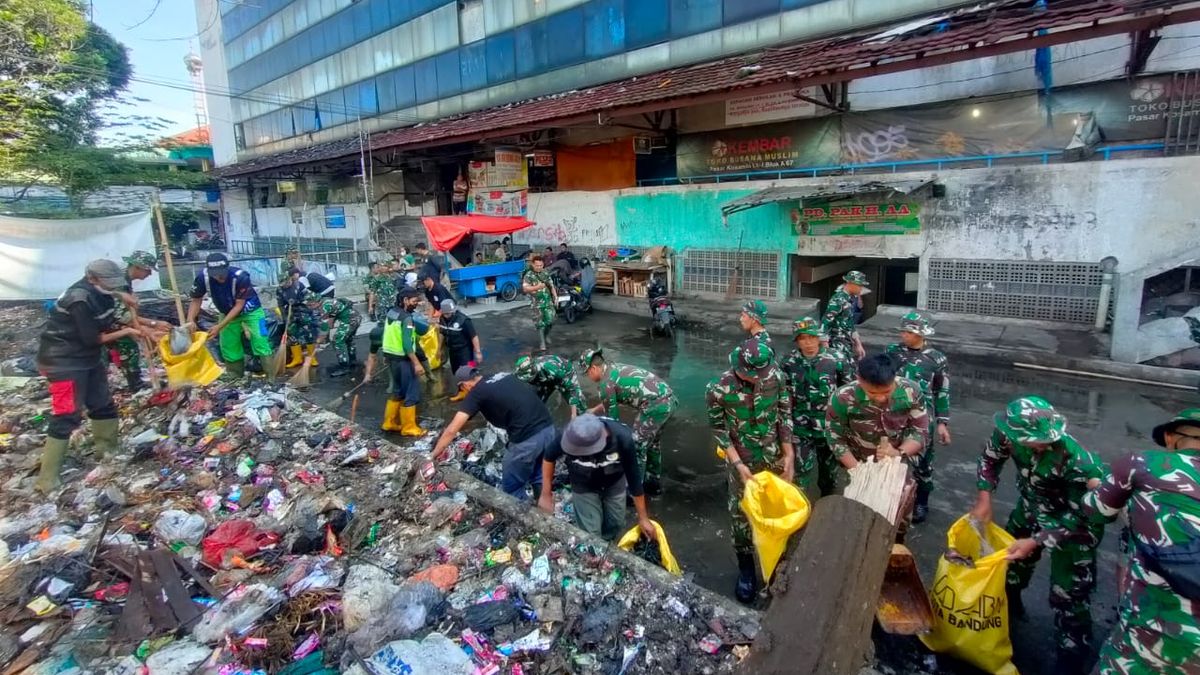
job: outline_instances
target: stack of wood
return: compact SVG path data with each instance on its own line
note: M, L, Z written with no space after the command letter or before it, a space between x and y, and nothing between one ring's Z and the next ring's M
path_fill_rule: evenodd
M844 492L845 497L863 504L887 519L889 523L896 525L905 514L903 506L905 502L908 468L898 456L882 456L868 459L849 471L850 482Z
M626 277L620 279L618 291L618 295L633 297L646 297L648 282Z
M611 290L613 286L615 272L610 268L597 266L596 271L596 283L597 287Z

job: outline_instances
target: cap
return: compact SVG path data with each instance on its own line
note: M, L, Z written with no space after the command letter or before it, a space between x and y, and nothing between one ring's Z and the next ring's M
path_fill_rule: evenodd
M469 365L465 365L459 367L455 372L455 377L459 383L464 383L473 380L479 373L478 369Z
M534 363L531 355L523 355L518 357L515 363L515 374L522 379L529 377L533 374L533 369Z
M756 380L768 375L773 364L771 348L756 338L751 337L734 349L730 356L732 366L737 374L747 379Z
M455 302L451 299L448 298L441 301L440 305L440 309L441 313L446 314L450 314L455 312L456 308Z
M89 276L95 277L99 285L104 289L109 291L118 290L126 286L126 280L123 269L116 263L107 259L97 259L89 263L85 269L85 273Z
M561 447L564 453L573 456L590 456L604 449L607 442L607 435L604 423L594 414L586 413L576 417L568 423L562 434Z
M934 330L930 324L927 318L917 311L910 311L901 318L900 332L910 332L922 336L929 336L934 334Z
M288 254L299 253L299 251L298 247L294 245L291 245L287 247L285 254Z
M742 306L742 312L751 316L761 323L765 323L767 319L768 311L766 304L760 300L753 300L745 302Z
M1013 441L1019 443L1055 443L1064 436L1067 424L1065 417L1055 411L1051 404L1043 398L1034 396L1017 399L1011 402L1003 413L997 413L994 418L995 425Z
M287 281L291 280L291 274L287 272L283 272L278 275L277 280L281 284Z
M1157 444L1165 447L1165 433L1173 431L1177 427L1185 425L1190 425L1200 427L1200 408L1190 408L1183 411L1166 423L1156 426L1152 432L1152 437Z
M227 269L229 266L229 258L223 253L215 252L208 255L206 259L206 267L211 270Z
M320 303L324 299L321 295L313 291L309 291L305 296L304 300L306 304Z
M123 258L126 265L131 266L137 266L153 270L157 270L157 259L155 255L143 250L136 250L129 255Z
M805 317L793 322L793 339L801 335L809 335L818 337L822 337L822 326L820 322L810 317Z
M415 289L410 287L406 287L400 291L399 294L400 299L417 298L422 297L421 293Z
M848 271L844 276L842 280L848 283L853 283L865 287L870 286L866 276L863 272L856 270Z
M590 367L593 360L597 357L603 357L603 350L598 347L585 350L581 355L579 359L580 366L585 370Z

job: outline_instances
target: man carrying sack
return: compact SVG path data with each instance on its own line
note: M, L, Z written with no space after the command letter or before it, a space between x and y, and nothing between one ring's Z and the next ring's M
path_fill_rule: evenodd
M194 328L201 309L202 299L208 294L223 318L209 331L218 335L221 357L231 378L242 378L245 373L245 354L243 344L243 334L248 334L252 354L261 358L271 356L273 352L268 337L266 316L248 272L230 265L227 255L217 252L207 256L205 267L196 276L190 294L191 300L186 321Z

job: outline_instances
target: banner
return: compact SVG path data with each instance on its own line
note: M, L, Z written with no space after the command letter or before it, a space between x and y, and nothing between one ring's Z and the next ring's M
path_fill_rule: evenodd
M1172 75L1161 75L1067 87L1054 91L1050 98L1052 109L1093 114L1105 140L1110 142L1145 141L1150 140L1161 141L1165 135L1167 118L1175 116L1190 117L1200 112L1200 87L1184 87L1176 83Z
M911 202L862 203L848 203L810 202L803 204L797 203L789 212L795 234L813 236L908 235L920 232L919 204Z
M740 173L835 165L839 164L839 126L836 118L820 118L795 122L728 129L680 136L677 146L677 172L679 177L691 177L725 173Z
M83 277L85 268L90 261L105 257L124 267L122 258L137 250L156 251L149 211L131 214L88 219L54 220L0 216L0 300L39 300L56 298L71 284ZM134 283L134 291L160 289L159 275L153 274L146 280Z
M797 98L792 91L778 91L728 99L725 103L725 125L730 126L750 124L815 116L818 112L816 104L808 100ZM818 94L816 86L797 91L810 99L816 98Z
M525 216L527 211L527 190L509 191L493 190L495 191L472 190L468 201L467 208L467 213L492 216Z

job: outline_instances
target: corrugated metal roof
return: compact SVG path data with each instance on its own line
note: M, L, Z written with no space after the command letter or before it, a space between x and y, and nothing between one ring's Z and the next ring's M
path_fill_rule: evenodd
M895 181L840 182L835 184L808 186L784 186L767 188L724 204L721 209L724 216L766 204L784 201L822 201L848 198L867 195L878 195L886 197L894 195L911 195L933 184L934 180L905 180Z
M791 82L800 87L817 78L853 79L855 71L890 62L1030 36L1037 31L1084 25L1115 17L1130 18L1144 12L1172 6L1170 0L1060 0L1038 10L1032 0L1001 0L939 15L931 22L909 20L898 22L890 29L880 28L793 45L627 79L576 91L520 102L375 134L371 139L371 150L414 148L505 136L537 128L547 128L571 119L592 118L601 113L625 114L636 107L663 109L695 96ZM245 161L216 170L219 176L232 177L289 165L324 161L359 153L359 139L350 138Z

